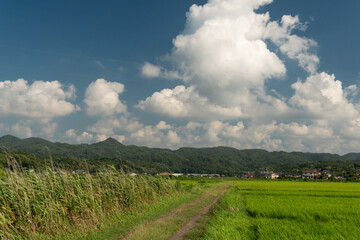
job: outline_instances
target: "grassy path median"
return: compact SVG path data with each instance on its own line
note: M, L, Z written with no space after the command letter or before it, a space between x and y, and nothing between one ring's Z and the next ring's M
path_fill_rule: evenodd
M185 224L190 222L194 216L196 217L203 209L214 203L214 200L218 198L218 196L225 192L229 185L229 183L220 183L210 188L197 198L181 205L172 211L160 217L153 220L148 221L137 226L131 231L124 236L123 236L118 239L124 239L128 240L137 239L168 239L178 232Z

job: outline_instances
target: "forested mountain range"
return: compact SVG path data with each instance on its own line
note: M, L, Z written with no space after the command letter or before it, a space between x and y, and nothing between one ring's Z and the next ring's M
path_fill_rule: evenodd
M124 145L112 138L93 144L72 144L52 142L39 138L34 138L20 139L10 135L6 135L0 138L0 148L2 152L0 156L3 166L7 164L4 157L6 153L11 153L20 160L22 165L29 168L40 168L45 166L51 158L55 165L59 167L71 170L88 167L92 172L103 166L110 165L127 170L142 172L149 172L153 173L167 171L172 172L195 173L223 173L231 175L244 171L265 170L263 169L278 171L297 172L302 169L317 168L328 169L334 171L350 171L360 167L360 153L351 153L341 156L336 154L322 153L284 152L269 152L265 150L257 149L252 149L240 150L229 147L191 148L186 147L175 150L151 148L132 145Z

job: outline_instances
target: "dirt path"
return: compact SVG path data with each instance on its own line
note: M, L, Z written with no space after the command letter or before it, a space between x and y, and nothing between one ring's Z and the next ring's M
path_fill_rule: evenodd
M228 188L231 183L226 183L213 187L194 200L181 205L169 213L161 217L151 221L149 221L136 227L130 232L122 238L127 240L134 239L138 240L139 239L181 239L195 226L197 221L210 210L210 209L219 199Z
M168 240L182 240L196 225L200 218L209 212L212 206L216 204L224 193L228 190L228 186L219 193L219 194L210 204L203 208L203 209L190 219L190 221L186 224L174 235Z

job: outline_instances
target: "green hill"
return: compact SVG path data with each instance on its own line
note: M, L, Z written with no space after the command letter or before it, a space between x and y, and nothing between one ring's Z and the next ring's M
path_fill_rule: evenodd
M92 144L79 144L75 145L63 143L55 143L39 138L29 138L22 140L11 135L7 135L0 138L0 149L7 152L28 153L41 157L48 157L50 156L56 159L60 158L68 160L69 158L74 160L85 159L90 163L97 164L95 165L107 164L108 162L103 162L107 159L114 159L108 164L113 164L115 159L122 161L129 161L136 165L145 169L150 172L167 171L181 171L183 166L187 164L188 160L181 156L173 153L172 151L159 149L153 149L145 147L132 146L126 146L111 137L104 141Z
M349 153L347 154L346 154L342 157L349 160L360 160L360 153Z
M342 156L336 154L322 153L282 152L269 152L265 150L255 149L240 150L229 147L193 148L185 147L174 151L166 149L157 149L132 145L126 146L112 138L93 144L79 144L55 143L39 138L34 138L20 139L10 135L7 135L0 138L0 149L4 152L11 152L32 154L41 159L52 157L57 165L72 169L77 168L84 167L85 160L94 169L100 166L110 164L120 168L124 166L128 169L135 169L153 173L167 171L172 172L195 173L218 173L233 174L245 171L266 169L280 171L291 171L295 172L305 168L323 167L340 170L346 168L357 168L360 154L353 154ZM36 165L42 165L41 163L40 159ZM31 161L27 161L30 165Z
M347 160L336 154L320 153L282 152L269 152L265 150L257 149L252 149L240 150L228 147L215 147L213 148L181 148L175 152L187 158L188 158L192 164L193 169L200 169L205 172L219 170L225 171L230 173L234 171L237 172L247 170L258 170L262 169L275 170L279 171L280 170L288 171L292 169L296 169L301 167L306 168L306 167L310 168L315 167L316 163L327 163L343 162Z

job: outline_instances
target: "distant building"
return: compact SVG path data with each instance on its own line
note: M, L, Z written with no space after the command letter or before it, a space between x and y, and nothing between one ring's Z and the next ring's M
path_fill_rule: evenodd
M193 177L203 177L206 175L204 174L195 173L192 173L188 174L188 176Z
M319 179L321 177L321 173L319 171L315 170L303 170L302 173L302 178L305 179Z
M254 178L256 177L255 172L256 171L244 171L239 175L237 176L240 178ZM252 177L253 174L255 177Z
M164 172L162 173L161 173L158 175L165 176L170 176L171 174L172 173Z
M211 178L216 177L220 177L220 174L204 174L194 173L190 173L188 174L187 175L187 176L192 177L207 177Z
M323 174L324 178L329 179L332 175L333 174L329 171L327 170L323 170L325 171L322 171L322 176Z
M343 176L335 176L334 178L338 180L345 180L345 177Z
M271 173L270 175L270 179L278 179L279 178L279 174L277 173Z
M279 177L284 178L301 178L302 176L301 174L295 173L284 173Z
M199 174L189 173L188 176L191 177L198 177L202 175Z
M249 174L245 174L244 177L245 178L256 178L256 175L255 174L247 173Z
M185 175L182 173L172 173L171 175L177 177Z
M271 178L271 174L274 172L271 171L260 171L258 175L259 178L265 178L270 179Z
M77 170L76 169L75 174L85 174L85 170Z

